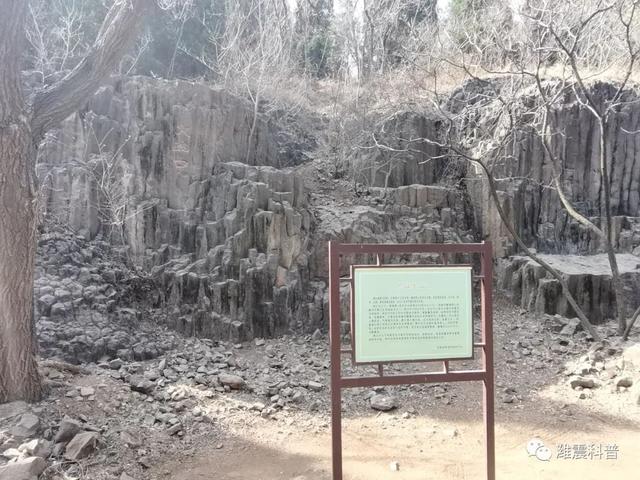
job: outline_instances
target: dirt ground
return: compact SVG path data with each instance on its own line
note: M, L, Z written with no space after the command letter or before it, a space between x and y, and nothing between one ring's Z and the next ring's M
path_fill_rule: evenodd
M93 455L78 462L53 461L45 475L46 480L319 480L331 479L331 449L328 341L326 335L284 337L237 345L206 346L198 339L186 339L176 351L154 360L123 365L119 371L90 363L80 373L44 368L52 389L46 401L31 407L45 426L44 436L49 439L64 416L80 419L89 430L101 432L100 446ZM494 316L496 391L496 466L498 479L609 480L638 478L640 426L640 335L636 328L629 342L620 343L612 325L598 327L606 342L595 346L583 332L560 334L554 319L524 312L497 295ZM343 443L345 480L455 480L484 478L485 456L480 383L451 383L345 390L343 394ZM196 370L206 356L219 359L224 351L229 371L245 378L245 388L231 390L198 383ZM123 374L130 371L149 373L161 369L159 363L185 368L173 382L160 378L152 394L133 391ZM373 410L369 402L373 392L393 397L398 407L386 413ZM550 459L544 461L528 454L527 443L537 437L549 450ZM435 364L388 366L386 373L440 368ZM303 392L299 399L278 405L277 397ZM353 367L346 358L342 366L347 374L366 373ZM476 361L452 362L452 368L474 368ZM570 385L577 379L593 381L593 388ZM80 394L81 386L92 388L89 398Z
M401 422L392 422L382 416L351 419L344 424L344 478L352 480L390 479L405 480L484 479L484 440L482 423L476 422L446 422L430 416L422 416ZM529 425L499 421L496 426L497 479L574 479L589 480L637 478L639 429L637 425L627 428L606 426L601 418L589 416L581 420L592 422L592 428L582 428L578 425L552 424ZM297 479L331 479L330 437L327 432L316 434L296 431L294 426L286 429L266 424L242 436L229 436L221 449L209 445L187 460L168 461L152 471L157 477L179 480L226 480L247 479L266 480ZM541 438L555 451L558 443L596 444L615 443L619 448L618 460L596 459L569 460L553 458L546 463L528 455L525 449L527 442L534 436ZM399 471L391 471L390 462L398 462ZM459 433L453 437L453 428Z
M568 352L553 356L544 349L542 358L516 357L526 339L550 337L554 342L556 335L546 332L531 320L535 318L499 300L496 318L496 467L498 479L567 479L592 480L638 478L640 446L640 409L638 398L640 377L636 376L636 387L626 390L603 386L588 392L568 387L568 372L589 346L577 341ZM375 412L363 405L361 392L347 391L343 400L344 407L343 438L345 480L456 480L484 478L485 467L484 430L482 419L481 386L475 382L462 384L402 387L387 390L401 398L401 407L391 412ZM189 452L188 458L179 456L162 461L149 471L151 478L179 480L293 479L298 480L331 479L331 440L329 410L324 408L314 413L298 411L270 419L248 414L241 409L224 417L218 425L221 435L215 442L204 442ZM551 458L545 462L527 453L527 443L534 438L541 439L551 452ZM227 397L226 402L240 401ZM390 468L397 462L399 469Z

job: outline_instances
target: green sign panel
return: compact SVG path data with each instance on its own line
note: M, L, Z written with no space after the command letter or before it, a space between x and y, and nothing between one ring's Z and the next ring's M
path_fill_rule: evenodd
M472 290L472 270L470 266L436 266L414 267L383 266L379 267L353 266L354 288L355 363L401 362L405 361L472 358L473 353Z

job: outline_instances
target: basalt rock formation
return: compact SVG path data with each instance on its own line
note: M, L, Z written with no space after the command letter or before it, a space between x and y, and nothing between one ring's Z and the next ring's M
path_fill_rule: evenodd
M41 149L39 169L47 217L68 226L90 241L98 237L118 243L129 261L151 275L160 293L149 299L150 308L162 309L165 322L185 333L240 340L254 336L270 336L284 332L310 316L303 283L308 279L306 247L312 223L306 207L307 199L302 179L288 168L302 160L298 144L294 148L275 123L259 117L255 119L248 103L224 92L195 84L135 78L117 81L101 90L89 103L85 110L67 120L58 132L54 132Z
M600 170L599 128L596 117L573 95L567 95L559 105L554 105L549 118L549 143L553 158L545 150L539 128L518 128L514 138L505 145L493 170L503 205L511 221L526 243L541 252L557 254L593 254L603 251L601 239L568 215L553 185L553 170L550 163L555 160L555 171L561 173L564 193L577 211L597 224L604 218L604 192ZM631 88L622 93L622 104L609 115L605 135L605 151L609 175L611 210L614 217L613 234L615 248L621 252L631 252L640 245L640 141L636 132L640 123L640 111L637 92ZM476 186L475 202L481 205L480 211L482 230L496 245L496 251L499 256L517 253L515 245L501 226L486 189L486 183L480 182L483 186ZM595 83L590 88L590 96L601 103L617 94L617 85L609 83ZM527 90L522 93L524 104L536 92ZM491 112L491 104L486 109Z
M237 341L298 331L312 331L327 325L326 242L451 242L493 240L497 258L517 253L491 202L483 176L463 162L446 160L443 149L425 138L438 138L441 124L436 115L402 112L385 121L375 140L391 148L367 149L354 160L365 193L359 196L319 193L309 177L314 138L274 115L257 115L249 102L205 85L134 77L115 80L92 97L84 110L73 116L47 138L40 151L38 171L43 187L43 214L49 222L64 223L86 243L107 242L122 261L153 285L133 317L154 320L188 335ZM550 181L549 161L537 136L523 129L517 142L509 143L506 157L514 160L498 165L499 195L508 216L528 244L546 254L593 254L603 251L599 239L567 217L554 190L545 187ZM640 109L632 102L615 114L609 148L616 248L621 252L640 253L640 161L636 161L636 132ZM570 98L554 112L552 123L567 131L551 144L561 161L568 196L586 216L597 217L602 198L593 120ZM516 303L542 312L572 315L551 281L525 259L504 260L499 269L499 285L511 293ZM573 284L582 291L581 303L595 322L612 316L610 283L602 269L590 273L587 268ZM37 313L48 331L56 330L55 323L69 322L68 308L42 303L43 290L36 292ZM471 100L454 92L447 108L458 111ZM79 276L94 261L88 257L71 281L81 283ZM633 296L638 279L629 271L628 292ZM116 312L121 304L110 303L103 314ZM45 270L37 287L48 291ZM595 86L600 96L612 93L603 86ZM143 351L132 354L139 357L151 355ZM384 259L401 263L409 258Z

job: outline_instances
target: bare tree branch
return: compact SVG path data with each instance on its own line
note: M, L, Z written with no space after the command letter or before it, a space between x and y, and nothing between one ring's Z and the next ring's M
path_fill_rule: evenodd
M95 41L89 52L71 72L59 81L37 93L33 102L32 132L36 143L42 139L45 132L65 119L75 111L82 107L88 98L114 69L125 51L129 48L139 33L139 27L144 20L146 14L153 5L153 0L116 0L106 17Z

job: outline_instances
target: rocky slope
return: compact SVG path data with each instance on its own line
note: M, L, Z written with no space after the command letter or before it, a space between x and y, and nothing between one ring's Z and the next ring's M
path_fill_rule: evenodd
M325 176L333 169L321 155L310 155L317 141L299 127L296 119L254 113L251 103L205 85L134 77L115 80L91 99L84 110L66 121L60 130L51 134L41 150L38 171L42 180L46 219L67 225L85 241L105 240L116 247L124 262L154 285L138 315L190 335L237 341L298 331L310 332L327 324L326 273L326 241L333 239L348 242L436 242L493 240L498 258L514 253L513 245L492 206L482 174L443 156L443 149L421 139L438 137L442 123L432 113L400 112L383 122L375 138L384 148L366 148L353 157L357 179L341 180ZM529 245L545 253L595 254L602 249L599 241L566 216L553 189L544 188L550 181L548 161L537 138L523 129L519 139L506 146L505 157L514 160L497 165L501 203ZM594 124L570 98L554 112L553 123L567 133L552 140L567 181L567 194L586 215L599 215L601 181L597 168L597 149L593 148ZM619 251L638 253L640 242L640 200L638 196L635 138L624 132L634 132L640 110L635 103L628 103L616 114L610 148L611 184L614 193L615 237ZM570 314L557 305L557 296L541 300L521 299L522 283L513 273L528 268L516 259L511 267L503 268L499 284L513 293L516 303L529 306L544 304L543 312ZM62 278L41 281L46 291L37 291L38 312L46 322L55 317L70 319L73 298L40 299L61 285ZM611 316L611 308L590 307L594 298L609 299L610 293L593 291L585 302L588 314L598 319ZM449 108L454 110L472 102L453 93ZM523 290L553 292L553 288L536 284ZM608 96L611 90L596 84L594 94ZM589 285L607 286L587 271ZM353 180L365 188L353 188ZM71 280L82 285L79 275Z
M353 198L339 206L331 195L309 199L314 192L307 170L293 168L306 158L303 150L313 148L314 140L299 133L293 135L291 125L260 114L255 122L251 105L226 93L201 85L134 78L115 81L92 98L85 110L67 120L59 131L53 133L41 150L39 168L48 219L68 226L86 241L105 239L117 246L124 259L148 276L155 287L141 315L164 323L185 334L239 341L255 337L273 336L292 331L311 331L326 324L326 241L459 241L472 239L470 213L462 191L433 184L439 171L424 162L431 154L427 151L401 162L404 168L384 177L386 186L353 203ZM394 120L394 131L424 134L434 123L413 115ZM69 308L54 307L54 316L69 315ZM38 312L48 321L51 311L41 308ZM55 298L49 301L64 304L69 299ZM37 292L39 299L48 292ZM388 159L373 159L374 164Z

